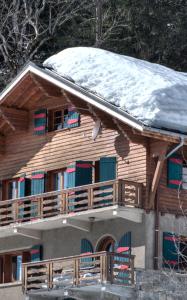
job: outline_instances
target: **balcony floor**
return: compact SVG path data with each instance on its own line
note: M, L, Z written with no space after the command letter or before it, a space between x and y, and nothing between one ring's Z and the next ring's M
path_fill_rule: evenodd
M131 286L120 286L113 284L107 284L105 285L98 285L82 287L76 288L78 287L71 287L64 289L62 288L56 289L49 291L40 291L29 293L28 296L32 296L33 297L37 295L42 297L41 299L45 298L46 300L60 297L60 299L67 299L67 297L74 297L77 299L87 300L88 299L93 300L98 299L117 300L121 299L128 300L136 299L136 294L135 287Z
M95 222L107 220L112 219L121 218L137 223L142 223L143 209L136 208L132 207L124 207L117 205L113 205L111 206L105 207L78 212L61 215L58 215L54 217L39 219L35 219L31 221L27 222L14 223L0 228L0 238L19 235L30 237L36 239L40 239L40 235L41 231L54 229L68 226L76 228L85 231L89 231L90 229L91 222Z

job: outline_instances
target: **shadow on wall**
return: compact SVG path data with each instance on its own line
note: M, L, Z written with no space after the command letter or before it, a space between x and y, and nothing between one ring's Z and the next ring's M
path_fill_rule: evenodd
M128 157L128 155L130 151L129 143L128 139L124 137L122 133L121 133L115 138L114 147L115 145L115 149L118 155L123 159L127 157Z

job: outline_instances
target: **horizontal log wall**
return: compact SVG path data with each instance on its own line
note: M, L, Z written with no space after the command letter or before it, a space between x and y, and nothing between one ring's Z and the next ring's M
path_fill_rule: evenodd
M147 138L135 136L129 127L124 128L132 138L132 142L123 136L123 134L115 130L104 128L101 135L94 142L91 137L94 122L91 116L87 115L81 115L81 126L76 128L62 130L48 133L42 136L35 136L33 132L33 111L30 114L30 124L29 129L26 133L17 131L13 134L9 135L6 140L6 154L0 159L0 180L19 176L25 172L29 177L33 171L41 170L48 171L66 167L70 163L76 160L89 160L93 161L97 160L102 156L116 156L118 162L117 177L135 181L143 183L145 188L146 182L146 152Z
M186 214L185 210L187 209L187 190L182 190L182 185L179 190L170 188L167 187L167 158L164 163L164 165L159 184L158 191L159 210L160 211L164 213L172 213L178 215L182 215ZM150 158L148 168L150 176L150 181L152 181L153 175L155 171L157 161L157 157L153 158L153 153L156 153L156 146L154 141L153 139L150 143L151 154L152 154ZM169 153L171 149L172 149L177 146L175 145L170 145L167 152ZM187 156L187 150L185 146L184 150L184 154L186 158ZM181 150L179 150L178 153L181 154Z

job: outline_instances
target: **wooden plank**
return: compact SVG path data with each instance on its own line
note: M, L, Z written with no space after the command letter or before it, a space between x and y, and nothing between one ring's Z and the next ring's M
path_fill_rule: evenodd
M152 182L150 194L150 208L151 210L154 206L154 202L156 193L159 183L163 168L164 164L165 157L168 147L168 143L165 143L164 146L162 142L162 145L160 149L160 153L158 159L155 171Z

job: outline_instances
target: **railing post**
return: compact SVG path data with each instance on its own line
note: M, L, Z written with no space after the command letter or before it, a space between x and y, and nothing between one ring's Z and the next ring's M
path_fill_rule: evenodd
M123 197L123 188L124 180L123 182L120 178L116 183L116 189L117 199L117 203L122 206L123 205L125 205Z
M92 187L88 187L88 209L94 208L93 207L93 188Z
M77 258L75 258L73 262L74 272L74 278L73 282L74 281L73 283L76 287L79 283L79 279L80 277L79 270L79 263Z
M52 285L53 285L52 281L53 275L53 263L51 262L52 263L48 263L48 269L47 267L48 271L48 289L52 289Z
M27 266L23 266L22 269L22 287L23 293L26 293L27 291Z
M114 205L118 202L117 196L117 192L118 188L117 189L118 185L118 182L120 181L115 181L112 186L113 188L113 200L112 201Z
M17 200L13 203L11 203L12 216L13 215L14 216L14 220L17 221L18 221L19 209L19 204Z
M101 283L106 283L107 279L108 279L107 276L108 269L107 262L107 253L105 253L105 255L100 256L100 267L101 279Z
M40 206L39 204L40 218L43 218L43 197L40 197L39 200Z
M61 195L60 208L60 213L62 214L66 213L66 194L67 196L66 192L62 191Z
M134 278L134 257L132 257L131 260L131 283L133 286L135 281Z

